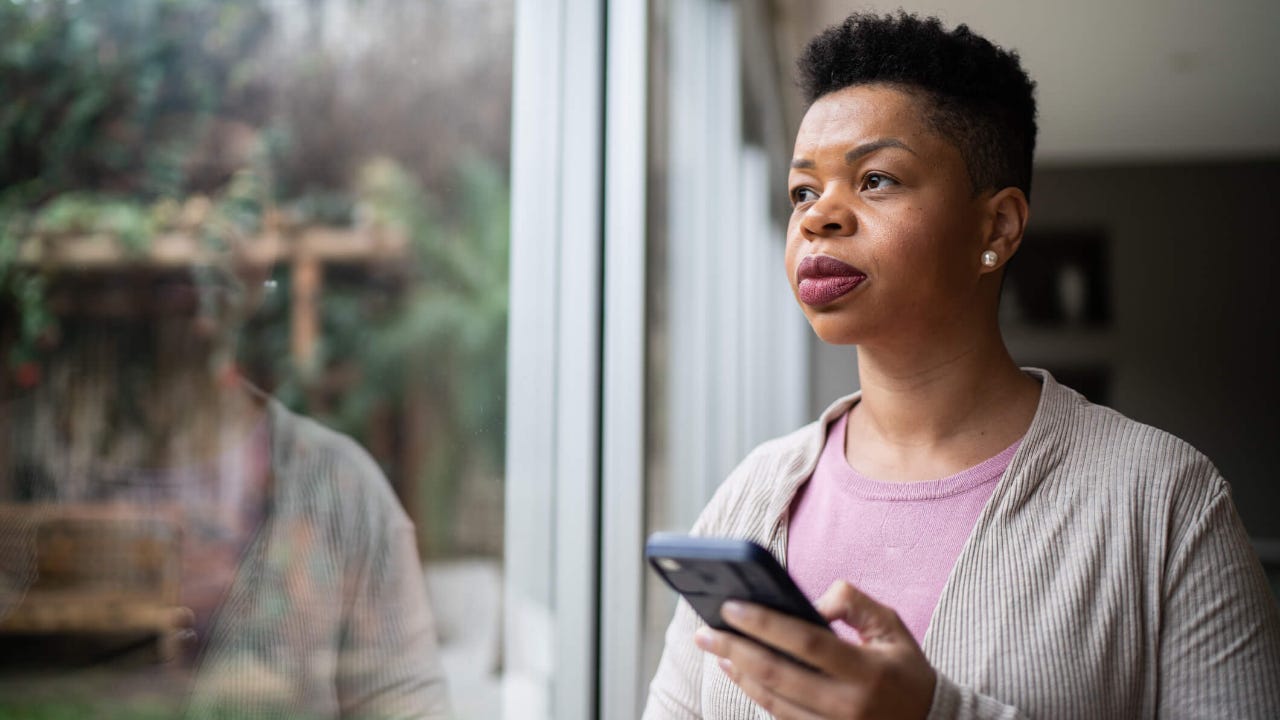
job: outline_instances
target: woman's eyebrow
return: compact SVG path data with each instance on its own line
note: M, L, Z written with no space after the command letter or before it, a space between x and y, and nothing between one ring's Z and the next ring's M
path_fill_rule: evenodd
M865 143L850 150L845 154L845 162L848 164L853 164L863 157L878 150L886 148L897 148L905 150L913 155L917 154L910 147L900 140L895 138L884 138Z
M893 138L885 138L868 142L849 150L844 157L846 164L853 164L863 157L878 150L886 148L897 148L905 150L915 155L915 151L899 139ZM806 158L793 158L789 166L794 169L811 169L817 166L813 160Z

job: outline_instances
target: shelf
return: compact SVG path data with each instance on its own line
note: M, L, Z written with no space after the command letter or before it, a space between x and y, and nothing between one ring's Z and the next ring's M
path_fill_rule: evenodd
M144 252L131 251L110 235L32 238L24 241L17 257L17 264L33 267L86 271L108 271L143 267L171 269L209 264L213 259L210 252L202 247L199 238L191 233L173 232L156 236ZM303 258L325 264L387 264L400 262L406 258L408 243L405 235L379 228L359 229L313 227L285 233L277 232L265 233L243 242L243 258L253 265L267 266Z

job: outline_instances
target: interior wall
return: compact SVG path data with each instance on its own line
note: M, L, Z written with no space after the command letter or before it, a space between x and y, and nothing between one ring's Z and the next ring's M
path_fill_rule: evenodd
M1082 354L1107 370L1107 404L1136 419L1165 429L1195 445L1215 463L1232 484L1235 501L1249 531L1256 538L1280 538L1280 361L1280 224L1275 207L1280 191L1280 161L1239 163L1043 168L1035 173L1029 238L1081 231L1100 234L1105 240L1110 317L1105 329L1081 333L1042 331L1023 333L1014 345L1015 360L1053 366L1056 360L1077 365ZM856 365L852 348L829 348L812 336L811 415L815 416L832 399L856 388Z

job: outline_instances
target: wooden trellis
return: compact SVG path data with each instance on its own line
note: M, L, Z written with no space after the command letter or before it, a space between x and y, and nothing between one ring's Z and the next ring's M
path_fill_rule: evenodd
M299 367L305 367L313 359L320 331L319 306L326 265L361 265L371 267L395 267L406 259L408 242L404 235L378 227L363 229L313 227L285 231L271 231L236 243L235 261L264 269L287 264L293 278L290 302L290 345L292 357ZM183 231L157 235L144 250L130 251L111 235L85 235L70 237L45 237L28 240L21 246L17 259L19 265L68 271L109 272L138 268L175 270L209 264L216 260L195 235Z

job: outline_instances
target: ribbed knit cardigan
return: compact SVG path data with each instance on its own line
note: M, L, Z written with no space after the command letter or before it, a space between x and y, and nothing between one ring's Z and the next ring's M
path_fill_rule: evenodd
M271 437L271 494L264 522L250 541L224 602L215 614L207 643L189 687L180 684L184 674L162 665L122 668L120 677L132 684L151 671L155 693L146 706L117 706L114 698L98 698L103 716L126 717L131 711L158 718L163 706L166 716L197 720L252 718L256 720L416 720L453 717L412 525L375 461L354 441L292 412L264 395ZM0 618L22 596L32 579L35 514L21 513L0 524ZM67 674L66 696L77 699L85 690L77 674ZM109 661L93 669L100 675L118 670ZM0 473L9 471L4 458L0 456ZM0 701L0 717L9 708Z
M452 716L412 526L375 461L355 442L268 400L272 445L273 492L266 521L251 542L211 632L208 647L200 660L185 717L189 720L212 718L410 720Z
M929 718L1280 718L1280 612L1229 495L1229 487L1211 463L1186 442L1087 401L1040 370L1026 370L1043 383L1037 411L1022 444L984 508L943 589L922 646L938 677ZM810 477L823 445L827 425L857 401L857 394L838 400L813 424L756 448L726 479L695 524L694 534L755 539L785 563L788 512L797 489ZM697 649L691 638L701 622L682 599L668 630L664 652L651 686L644 719L754 720L768 716L727 679L710 656Z

